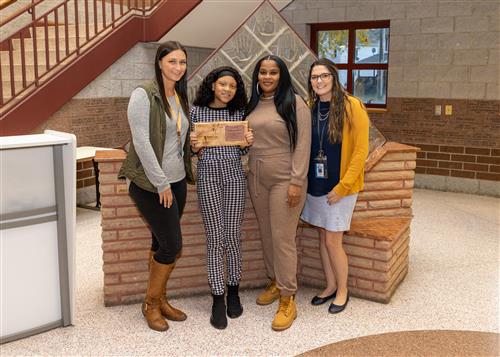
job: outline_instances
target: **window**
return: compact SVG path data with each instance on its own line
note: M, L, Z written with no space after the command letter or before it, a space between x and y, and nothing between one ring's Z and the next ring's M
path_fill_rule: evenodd
M374 21L372 22L356 22L315 24L311 26L311 46L320 58L329 58L335 63L339 71L339 80L349 92L362 99L367 107L376 108L385 108L387 99L389 33L390 21Z

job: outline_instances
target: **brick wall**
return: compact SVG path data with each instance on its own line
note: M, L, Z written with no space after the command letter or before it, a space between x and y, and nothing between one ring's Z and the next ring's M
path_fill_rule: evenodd
M82 207L89 208L94 207L94 203L97 201L96 186L96 180L94 167L92 159L81 159L77 161L76 168L77 172L76 183L76 204Z
M76 165L77 175L76 180L77 190L82 188L91 186L95 186L95 174L92 160L78 160Z
M352 295L387 303L406 272L408 264L409 224L411 220L412 192L416 153L416 148L394 143L388 143L371 155L366 165L367 190L360 194L353 221L359 221L356 228L345 237L352 273L350 279ZM116 177L125 155L121 150L99 151L96 155L100 172L99 178L101 198L104 286L104 301L106 306L138 302L143 299L148 279L147 259L151 241L151 233L129 196L125 181ZM169 294L187 294L209 291L206 272L206 247L203 224L199 211L195 188L190 185L182 222L183 252L168 284ZM243 272L242 287L252 287L263 286L267 280L263 260L260 234L252 203L247 195L241 242L243 262ZM302 225L298 228L297 239L299 257L298 262L299 281L319 286L322 273L315 273L316 280L310 279L311 273L320 266L316 230ZM362 249L358 247L365 237L371 246L361 244ZM358 266L364 259L372 265Z
M420 148L417 162L416 173L482 180L500 181L500 101L482 100L454 100L407 98L390 98L388 102L388 111L384 113L371 113L370 117L379 130L390 140L403 142ZM451 116L444 115L444 105L452 105L453 111ZM443 108L442 115L434 115L434 109L435 105L439 105Z
M466 178L488 180L500 181L500 149L481 148L458 146L434 145L418 145L422 150L418 155L416 172L425 174L440 175Z
M47 129L73 133L77 137L77 146L92 146L112 148L121 146L130 140L130 131L127 120L127 112L128 98L98 98L78 99L74 98L67 103L38 128L35 132L42 132Z

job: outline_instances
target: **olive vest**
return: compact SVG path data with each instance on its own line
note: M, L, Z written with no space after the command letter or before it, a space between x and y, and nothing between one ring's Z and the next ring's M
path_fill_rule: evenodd
M149 136L151 145L160 166L162 165L163 154L166 134L165 109L156 81L152 81L139 87L146 91L150 104L149 129ZM157 192L157 188L150 182L145 173L144 169L136 152L132 141L130 141L130 147L127 155L118 174L118 178L128 178L139 187L150 192ZM187 182L191 184L195 184L191 164L191 153L188 132L183 149L184 153L183 156Z

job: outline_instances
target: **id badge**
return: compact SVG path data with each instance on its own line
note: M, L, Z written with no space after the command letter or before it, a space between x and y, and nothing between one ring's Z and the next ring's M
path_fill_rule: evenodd
M315 178L320 179L327 179L328 177L327 158L328 157L321 152L320 152L316 158L314 158L315 172Z

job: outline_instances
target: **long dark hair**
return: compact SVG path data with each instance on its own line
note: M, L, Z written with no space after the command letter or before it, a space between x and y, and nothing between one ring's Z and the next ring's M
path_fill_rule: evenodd
M332 61L326 58L321 58L311 64L309 71L308 82L308 88L309 102L313 105L320 105L316 101L316 95L312 88L312 85L310 80L312 71L315 66L325 66L332 75L332 97L330 103L328 133L329 143L340 143L342 140L342 131L345 120L349 127L351 124L351 119L349 116L346 106L346 102L351 105L349 98L350 95L346 92L340 82L337 68Z
M193 103L195 105L208 107L215 99L214 91L212 90L212 86L220 77L228 74L227 72L231 73L237 84L236 92L232 100L227 104L227 108L232 116L236 110L244 110L248 102L244 83L238 71L231 67L227 66L222 66L213 70L206 76L198 89L196 97Z
M260 70L261 64L264 60L273 60L278 66L280 71L280 75L277 89L274 98L274 102L277 112L285 122L289 137L290 147L292 151L296 148L297 134L296 105L296 92L293 86L290 74L284 61L276 55L269 55L260 59L255 66L252 77L252 93L246 112L246 117L255 109L259 102L260 96L257 90L258 82L258 75Z
M159 89L164 107L167 114L172 120L173 116L172 110L166 98L161 68L159 63L163 57L176 50L180 50L185 53L187 59L187 53L184 47L178 41L167 41L162 43L161 43L157 50L155 58L155 73L156 79ZM175 90L179 98L183 110L186 115L189 113L189 109L187 91L187 70L178 82L175 83Z

